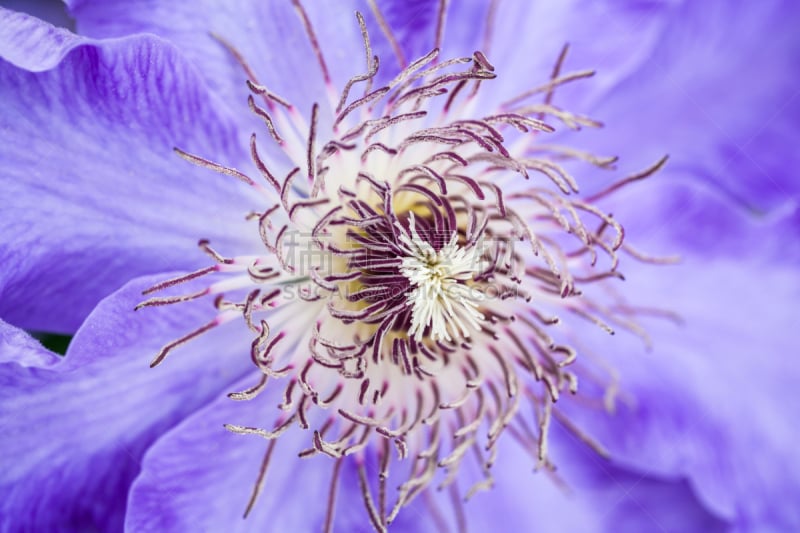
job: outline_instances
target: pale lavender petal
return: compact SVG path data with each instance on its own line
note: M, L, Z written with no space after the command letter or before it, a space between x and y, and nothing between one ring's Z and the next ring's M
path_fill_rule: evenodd
M0 475L0 515L13 518L13 530L53 530L61 528L115 530L121 525L129 485L139 469L139 461L150 441L206 402L222 388L238 379L249 367L249 335L241 323L224 326L206 334L202 341L178 349L161 365L151 370L148 364L161 347L209 320L217 311L206 302L184 304L181 310L158 308L132 311L143 298L140 292L160 278L139 278L100 303L76 334L63 361L9 326L3 324L0 360L9 361L0 365L0 390L3 469Z
M295 428L280 437L271 456L262 491L247 519L242 518L269 442L257 437L231 434L223 429L224 423L249 424L264 419L279 401L281 387L277 385L255 401L238 404L223 396L170 431L147 452L142 473L133 486L126 526L132 530L181 530L190 527L212 530L248 531L267 524L278 530L321 530L325 517L334 461L327 457L297 458L297 451L311 446L310 435ZM724 531L727 525L700 505L689 484L681 479L664 479L626 470L603 459L557 427L553 444L554 458L562 467L558 476L569 485L567 489L542 472L534 473L535 457L508 437L501 442L500 461L492 471L497 482L492 490L479 493L463 507L471 531L488 531L500 521L508 530L524 530L534 524L547 531L640 531L653 528L662 531ZM448 491L439 492L432 488L429 496L422 495L401 512L391 529L395 531L439 531L440 524L434 515L455 528L456 519ZM335 530L371 532L353 462L348 460L342 468L335 514ZM252 383L246 380L237 385L244 389ZM389 503L395 495L390 487Z
M0 364L9 363L14 363L24 367L43 368L59 363L62 359L58 355L42 348L42 344L27 333L0 320L0 344L3 348L0 352Z
M72 333L96 302L135 275L166 270L195 268L209 260L193 247L201 237L209 239L225 254L227 245L258 239L254 232L246 230L244 216L253 205L243 185L226 176L188 164L173 152L174 146L228 164L238 159L241 145L229 120L217 113L218 103L207 91L196 71L173 47L154 37L139 37L94 44L37 21L3 10L0 15L21 32L4 31L3 50L26 67L43 72L30 72L0 59L0 91L4 103L0 109L0 182L7 201L0 216L2 274L0 278L0 317L23 328ZM29 29L35 40L23 38Z
M437 22L437 14L441 3L436 0L382 0L377 2L381 13L390 28L394 40L401 51L406 64L430 52L433 48ZM375 51L381 60L381 68L391 72L398 68L399 64L395 49L378 28L377 22L371 10L364 13L366 18ZM449 50L443 52L449 55Z
M207 84L233 109L248 119L251 115L246 106L247 88L244 83L248 76L231 54L212 34L232 44L250 65L261 83L298 106L303 114L308 114L313 101L327 102L324 78L302 20L292 2L264 2L251 0L238 3L235 8L212 0L182 4L161 0L148 0L135 3L117 1L74 0L68 3L80 33L94 37L117 37L144 32L156 34L176 44L196 66ZM364 9L364 4L354 0L334 3L320 2L305 6L335 87L341 88L350 77L365 70L365 59L361 35L355 16L356 8Z
M800 494L800 464L796 461L792 443L798 439L798 428L789 422L800 407L796 389L800 381L800 373L789 355L794 353L795 306L800 296L800 249L797 238L797 211L792 211L761 220L748 220L748 215L729 208L730 235L694 237L691 232L704 233L703 222L716 223L712 213L694 212L689 205L688 214L679 212L663 222L672 236L683 234L706 244L700 249L685 248L681 265L663 268L654 275L647 275L634 265L628 265L626 294L635 294L637 304L678 313L684 322L680 327L666 320L647 320L645 325L653 340L653 352L645 353L635 340L619 334L612 341L584 337L584 344L608 359L620 374L622 387L618 412L614 417L575 411L599 441L607 444L616 459L645 473L686 476L706 506L745 530L762 527L791 530L800 526L800 516L792 503ZM708 197L695 204L714 205ZM665 243L654 231L652 241Z
M556 475L533 468L536 463L536 447L524 447L507 435L500 442L497 462L492 469L494 484L491 489L479 492L460 506L470 531L493 531L502 523L503 530L514 531L541 530L555 533L576 531L589 532L624 531L705 532L728 531L729 525L706 509L685 480L677 477L661 478L626 469L599 456L557 423L550 437L550 457L557 466ZM440 492L433 489L428 496L419 497L402 512L392 531L418 531L422 525L439 531L430 516L437 514L455 530L458 520L449 489ZM459 489L463 493L469 486L470 473L467 469L460 474Z
M528 2L520 1L498 2L492 11L489 2L451 2L444 33L444 45L448 55L471 55L474 50L482 50L496 67L497 80L485 84L492 87L490 96L482 95L486 105L497 105L548 81L563 46L569 43L570 51L561 73L583 70L596 70L597 74L591 80L575 83L559 90L555 104L568 102L570 110L585 112L587 106L607 93L617 82L636 70L646 61L670 14L670 3L625 1L570 0L558 2Z
M74 22L69 16L66 10L66 6L62 0L3 0L3 6L8 9L26 13L57 26L70 29L74 29Z
M713 184L699 180L693 174L675 170L671 172L665 171L649 179L647 183L634 185L598 203L613 214L626 227L626 242L648 253L667 256L684 255L698 261L702 258L735 260L745 256L758 266L762 261L766 266L775 261L782 265L800 265L800 225L798 221L800 202L789 201L770 214L754 213L729 197L722 195ZM627 266L637 268L635 275L647 278L659 274L659 269L646 268L641 273L635 260L626 261Z
M0 58L26 70L35 71L46 70L55 67L71 49L86 40L65 29L43 23L38 19L23 13L13 11L0 7Z
M245 2L231 10L209 1L185 8L160 0L136 3L77 0L68 3L81 33L95 37L117 37L144 32L157 34L177 44L204 72L207 83L237 110L248 94L243 82L248 76L214 35L232 44L247 61L260 81L278 94L291 98L305 113L313 101L327 101L321 70L296 8L290 2L274 3ZM562 45L573 42L575 57L570 60L570 68L601 68L603 72L590 91L595 98L642 62L662 25L666 6L643 6L635 2L619 3L578 0L558 4L515 2L501 2L488 35L485 31L488 3L450 2L441 33L442 57L471 56L475 50L484 49L503 75L502 83L495 83L491 103L495 105L547 79ZM382 61L378 80L386 80L398 70L400 58L404 65L429 52L436 43L440 2L432 0L416 0L412 2L382 1L377 4L395 42L391 44L369 4L361 0L350 0L345 4L303 2L335 86L340 89L350 77L365 70L363 43L354 14L357 9L366 19L374 51ZM395 44L403 57L397 58Z
M132 531L152 530L177 531L189 529L237 531L248 531L266 527L278 531L320 531L324 522L334 461L327 457L315 457L304 460L297 458L298 451L311 445L310 435L295 428L281 436L276 445L266 474L263 491L247 520L243 516L269 443L258 436L232 434L224 428L224 424L252 425L270 427L283 388L279 382L272 382L264 394L251 401L236 402L224 396L197 412L163 437L149 450L144 460L142 471L131 491L126 528ZM368 517L359 501L352 505L340 505L339 514L347 516L368 529ZM243 390L254 384L256 376L236 384L231 390ZM344 491L357 490L357 485L342 487Z
M711 184L747 208L762 211L775 208L790 199L800 197L800 187L794 171L800 162L796 147L800 139L800 79L797 74L800 63L800 35L796 30L800 14L798 3L775 0L751 5L721 1L684 3L672 9L668 25L645 65L613 90L593 114L608 125L604 130L581 133L588 147L621 156L624 169L641 169L667 153L672 157L666 171L684 173Z

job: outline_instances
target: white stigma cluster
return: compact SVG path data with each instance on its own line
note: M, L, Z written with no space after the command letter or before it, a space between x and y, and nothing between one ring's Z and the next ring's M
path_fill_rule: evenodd
M400 239L408 254L402 261L400 271L409 281L414 288L407 296L407 301L412 307L412 320L408 335L419 341L423 340L425 331L429 327L428 337L433 341L442 340L450 342L459 338L470 338L470 331L479 330L485 317L478 309L479 302L483 300L483 294L465 283L473 278L479 259L475 248L465 249L457 245L458 235L454 233L443 247L437 251L417 234L411 213L411 236L401 235Z

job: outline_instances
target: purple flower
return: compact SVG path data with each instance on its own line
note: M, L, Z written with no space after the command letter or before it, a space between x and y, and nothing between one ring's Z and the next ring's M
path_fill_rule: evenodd
M234 9L206 1L187 9L154 0L143 5L72 0L78 35L9 10L0 10L0 154L3 183L0 365L3 453L0 508L3 530L303 530L440 529L581 530L792 530L800 526L796 508L800 467L793 451L800 376L793 365L793 304L800 295L796 165L800 87L792 75L800 56L795 6L778 1L740 8L723 3L504 3L358 2L326 7L297 2L245 3ZM64 360L40 345L27 331L74 335ZM638 250L683 256L679 265L663 265Z

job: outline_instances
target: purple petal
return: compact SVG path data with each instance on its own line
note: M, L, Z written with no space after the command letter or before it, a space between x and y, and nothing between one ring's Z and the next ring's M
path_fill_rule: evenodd
M494 12L489 9L489 2L452 2L445 28L445 50L447 55L471 55L474 50L482 50L496 67L497 80L486 83L483 96L487 105L496 105L548 81L562 47L569 43L570 51L561 73L587 69L598 71L596 77L557 90L555 104L569 103L570 110L585 111L586 102L595 102L621 79L633 72L648 58L654 43L662 31L670 7L665 3L645 3L634 1L569 0L560 2L498 2Z
M0 151L2 191L8 199L0 216L0 260L4 266L0 281L0 317L22 328L72 333L97 301L136 275L173 269L191 269L208 262L199 251L186 254L200 238L208 238L225 254L227 244L238 243L257 232L244 230L244 216L254 203L233 179L186 163L173 152L173 146L228 164L237 159L239 150L230 121L216 113L218 102L209 95L193 67L187 64L173 47L154 37L137 37L98 44L78 38L26 17L5 11L0 13L18 32L5 32L4 50L30 68L47 70L35 74L0 60ZM37 41L18 37L29 31Z
M180 313L171 308L153 308L134 313L133 307L143 299L141 291L159 278L138 279L100 303L76 334L63 361L5 323L0 330L0 361L14 361L0 364L0 429L4 436L0 449L4 460L0 480L0 515L14 518L13 530L115 530L121 527L129 485L139 469L139 461L150 441L236 379L248 368L249 335L233 324L206 334L202 340L175 351L161 366L151 370L148 364L160 347L203 323L215 311L209 304L183 304Z
M434 45L434 39L437 23L437 15L440 4L438 0L381 0L377 4L383 17L390 28L394 40L401 51L406 64L430 52ZM393 74L398 68L399 64L395 49L379 29L379 25L371 10L367 9L364 13L370 33L370 37L376 54L381 58L381 69Z
M606 444L620 462L646 473L687 476L706 506L743 528L794 530L800 525L800 515L793 504L800 495L800 465L794 458L793 444L798 438L797 426L787 423L800 408L800 402L793 392L800 384L799 368L787 355L795 352L796 303L800 297L800 278L797 274L800 263L797 241L797 213L787 213L783 218L731 225L732 236L720 238L726 243L709 251L686 251L682 264L648 272L629 264L626 294L636 294L636 303L676 312L685 322L680 327L665 321L648 321L645 325L653 340L654 351L644 355L634 342L619 335L611 342L585 336L585 344L603 355L620 372L622 391L616 416L574 412L599 441ZM670 231L680 231L682 220L677 216ZM683 230L689 232L696 228L686 223Z
M629 532L652 531L678 532L701 531L726 531L728 526L701 505L688 483L681 479L661 478L627 470L600 457L559 425L554 425L550 440L551 459L558 465L555 476L543 471L534 471L536 448L524 448L507 434L500 442L497 462L492 469L494 485L490 490L479 492L461 506L470 531L492 531L501 523L503 530L516 531L541 530L551 532L583 531L588 532L622 531ZM454 507L448 491L438 492L434 490L426 503L424 496L419 498L404 513L412 519L391 529L398 531L415 531L418 515L437 513L451 525L457 522ZM463 482L468 475L462 471L459 488L462 492L469 486Z
M179 47L199 69L208 85L233 109L249 118L250 114L246 107L247 88L244 83L248 76L232 55L212 34L229 42L241 53L256 74L260 82L279 95L289 99L305 114L309 112L312 102L328 102L322 72L298 11L291 2L264 2L252 0L238 3L236 9L212 0L182 4L161 0L148 0L134 5L128 2L114 1L72 0L69 4L80 33L97 38L117 37L147 32L167 39ZM362 73L366 67L363 43L354 10L365 7L358 1L350 0L333 4L324 2L306 3L305 7L330 72L334 87L341 88L351 76Z
M711 260L722 257L735 259L745 255L759 261L774 260L784 265L800 264L800 203L788 202L773 213L766 215L754 213L720 192L710 183L699 181L695 176L678 171L672 172L665 170L644 183L625 188L600 204L626 227L626 242L646 252L667 255L687 255L696 259L705 257ZM661 270L649 268L636 274L646 277L658 275ZM637 266L635 260L625 260L622 267L624 273L627 266Z
M125 528L135 531L146 530L177 531L191 529L237 531L251 531L266 527L278 531L320 531L325 518L326 505L334 462L325 456L301 460L296 453L311 444L309 433L292 428L278 440L268 468L263 491L247 520L243 516L268 445L267 441L256 436L231 434L222 426L227 423L270 426L270 414L274 412L282 391L281 383L273 382L266 392L254 400L239 402L223 397L196 413L162 438L149 450L144 460L142 470L132 489ZM358 506L339 506L339 514L354 515L362 525L368 526L366 514ZM238 390L249 388L256 377L237 383ZM357 485L341 488L357 491Z
M291 99L305 114L313 101L326 101L324 80L301 20L291 2L245 2L229 10L209 0L185 8L160 0L152 0L135 5L113 1L75 0L69 3L81 33L94 37L117 37L146 32L162 36L179 46L204 72L207 83L235 109L246 99L245 72L212 33L231 43L247 61L261 82L278 94ZM575 0L560 4L501 2L486 40L487 5L473 2L450 2L444 26L442 57L470 56L476 49L485 49L503 75L502 81L492 85L492 104L496 104L546 80L563 44L573 42L574 56L568 64L602 69L602 74L592 83L590 92L595 98L644 61L663 23L666 6L645 6L633 1L623 5ZM386 80L398 69L398 57L367 2L349 0L346 5L308 2L304 4L336 89L341 89L350 77L365 70L363 43L353 13L356 9L365 16L374 50L382 60L379 79ZM406 64L430 51L435 44L440 3L432 0L416 0L412 2L385 1L377 3Z
M56 66L71 49L85 41L80 37L67 30L43 23L39 20L23 13L19 13L0 7L0 57L9 62L21 68L32 71L38 71L47 70Z
M60 0L3 0L3 6L7 9L26 13L57 26L70 29L74 29L74 23L68 14L64 3Z
M686 2L671 10L670 21L646 64L612 92L594 114L608 125L604 130L588 132L580 136L586 143L597 150L622 156L622 163L628 169L641 169L668 152L672 157L666 171L688 174L711 184L743 205L755 210L771 209L800 194L794 170L800 162L796 147L800 139L800 80L796 74L800 65L800 36L796 30L799 12L797 2L763 1L757 5L714 2Z
M310 436L294 427L279 438L271 456L262 492L248 518L242 518L269 442L254 436L233 435L222 428L225 423L248 425L268 420L263 414L273 411L282 390L277 385L255 400L239 403L221 397L166 434L147 452L141 473L132 490L126 525L130 530L181 530L191 527L207 530L248 531L268 526L277 530L321 530L325 518L333 463L328 457L297 458L297 451L310 446ZM722 531L725 525L701 506L688 484L682 480L662 480L607 463L560 430L554 439L556 460L565 467L559 472L573 490L566 490L544 474L531 471L536 460L508 437L504 439L494 473L497 483L492 490L476 495L464 508L471 531L491 530L500 518L508 530L524 530L534 524L547 531L606 531L616 526L625 531L661 530L666 531ZM433 515L440 515L446 523L455 524L448 492L431 491L430 497L420 496L392 523L392 531L437 531L439 526ZM355 470L350 460L342 469L333 530L370 531ZM238 384L240 389L252 384L247 380Z
M43 368L59 363L62 358L42 347L41 343L25 332L14 327L0 320L0 347L4 348L0 352L0 364L13 363L26 367Z

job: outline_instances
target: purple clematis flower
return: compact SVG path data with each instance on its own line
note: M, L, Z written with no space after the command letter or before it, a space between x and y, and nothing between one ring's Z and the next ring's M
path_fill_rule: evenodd
M76 33L0 7L0 178L6 198L0 218L0 430L2 434L1 531L365 530L540 530L789 531L799 528L800 464L793 449L800 373L792 362L794 307L800 297L797 150L800 105L798 7L787 1L735 7L726 2L338 2L173 3L70 0ZM63 359L26 332L73 335ZM678 265L656 265L658 254L682 256Z

